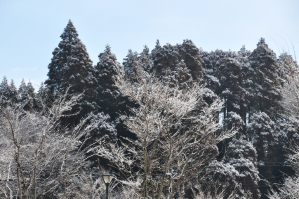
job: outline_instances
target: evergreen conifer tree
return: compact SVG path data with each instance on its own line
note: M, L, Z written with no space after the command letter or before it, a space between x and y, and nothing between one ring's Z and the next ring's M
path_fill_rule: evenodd
M46 107L50 107L52 104L52 102L49 96L49 90L45 87L43 82L42 82L37 92L36 97L38 98L37 103L38 101L37 106L38 110L41 110Z
M18 92L13 80L11 80L11 83L9 87L9 99L10 99L12 103L17 103L18 99Z
M140 54L138 58L142 64L143 67L146 72L150 72L150 71L153 66L153 62L151 58L150 51L149 53L149 48L145 45L143 50Z
M85 116L91 112L97 109L95 99L97 96L96 89L95 89L97 82L95 76L95 70L92 65L92 61L90 59L85 46L78 37L78 34L72 22L70 20L61 36L60 36L62 40L59 44L57 49L56 47L53 52L53 57L49 66L48 78L45 82L46 86L51 92L54 97L59 93L65 93L67 89L71 86L68 92L69 95L76 95L84 92L84 97L78 105L74 107L71 113L79 112L79 114L73 116L65 121L65 122L73 124L77 124L81 118Z
M163 49L161 45L160 44L159 40L157 40L156 43L155 47L151 52L151 58L153 62L153 66L151 71L156 71L154 72L159 73L161 72L163 67L163 63L160 63L163 58L163 54L162 53Z
M18 90L19 98L19 102L23 103L25 101L28 99L27 94L27 87L24 79L22 79L21 83Z
M31 105L33 109L37 109L37 105L38 101L36 98L36 95L35 90L31 82L29 81L27 84L27 92L29 99Z
M161 48L160 44L158 39L155 48L152 50L151 55L152 59L154 64L153 65L152 71L155 71L156 75L160 78L164 75L166 70L170 69L170 71L172 71L176 68L177 64L181 61L178 50L177 46L174 46L170 44L167 44L162 47Z
M126 57L123 62L124 72L125 78L131 81L136 82L137 80L136 81L137 74L136 74L139 67L142 67L142 65L138 59L138 54L137 52L133 52L130 48Z
M279 64L278 75L279 75L282 87L284 86L284 81L289 81L289 79L287 79L287 75L289 77L294 77L295 73L296 75L296 70L298 69L298 65L296 61L293 60L292 56L287 54L288 53L283 53L279 56L278 63Z
M227 56L225 52L217 49L215 52L210 52L210 53L202 51L201 53L201 57L203 61L202 64L203 62L204 79L207 84L208 89L209 88L219 96L220 96L223 90L223 87L220 81L225 81L222 77L223 73L219 70L219 67Z
M256 112L260 111L268 114L272 118L276 116L282 109L280 103L282 97L280 90L280 83L279 78L277 72L279 66L277 62L275 53L271 50L265 42L264 38L261 38L256 48L249 57L250 62L252 67L254 71L254 80L253 78L254 88L255 92L253 105Z
M188 40L184 40L182 44L178 46L180 57L185 63L187 67L191 72L192 78L195 80L201 79L203 77L202 64L202 60L200 56L200 51L192 41L187 39Z
M257 152L258 156L257 158L259 169L261 176L271 183L275 183L276 179L273 172L276 172L276 166L280 166L276 162L277 153L278 151L276 150L277 146L275 142L276 127L275 122L271 120L267 114L263 112L259 112L252 115L250 121L251 121L247 126L247 137L253 144ZM267 193L266 189L264 189L268 186L263 184L263 187L261 188L261 192L266 195Z
M228 113L232 111L236 113L240 113L240 105L241 95L240 95L243 89L241 86L241 69L242 71L241 65L236 59L230 58L223 58L216 66L221 74L219 74L219 77L221 85L221 89L222 91L220 95L225 101L224 119L228 117Z
M109 44L105 48L104 52L99 54L99 61L95 67L96 71L96 76L98 83L97 90L98 96L96 101L98 105L100 110L105 113L98 113L101 114L108 114L110 118L106 118L105 121L109 122L114 121L115 128L117 129L117 135L120 139L121 136L126 137L134 137L125 127L122 120L119 116L119 113L129 115L128 108L127 108L130 102L127 97L123 97L119 91L115 86L114 81L114 77L118 74L125 75L124 68L126 68L126 77L132 81L134 81L136 76L135 77L136 67L140 67L139 63L137 59L137 53L133 53L130 49L126 60L125 58L124 67L118 62L116 56L112 53ZM106 130L108 136L114 139L110 130ZM96 133L98 134L93 134L93 136L98 136L103 134ZM103 115L100 116L103 117Z
M201 181L202 185L201 186L206 190L211 191L213 194L217 195L216 194L224 193L224 198L228 198L231 193L235 192L240 196L244 196L244 192L241 187L240 185L243 185L238 182L239 172L235 169L236 168L228 163L225 163L223 159L223 161L212 160L204 169L203 176ZM212 192L217 192L215 193Z
M21 104L22 104L24 110L29 111L31 111L33 109L32 96L33 93L29 93L32 95L29 95L28 88L26 84L24 79L22 79L21 83L18 90L19 98L18 102ZM32 92L32 91L33 90L29 91Z
M30 98L35 98L36 96L35 90L31 82L29 81L27 84L27 92Z
M169 68L164 72L161 74L163 74L162 79L163 81L173 87L178 85L180 89L186 89L190 88L193 84L193 79L191 75L190 71L187 67L184 61L185 60L181 60L177 66L171 71Z
M242 89L240 95L240 110L239 114L242 118L245 123L249 122L251 113L250 109L252 105L253 104L251 104L254 93L253 83L254 71L251 66L249 61L249 57L251 53L250 51L246 50L244 44L238 53L237 61L238 60L242 68L241 73L241 85Z
M257 166L257 154L255 149L251 143L241 138L242 139L236 140L238 139L233 139L229 144L226 155L226 161L235 168L238 172L237 181L242 184L243 189L251 192L253 198L257 199L261 197L260 191L258 185L259 180L260 182L259 172Z
M8 102L10 98L9 93L9 86L7 81L7 77L6 79L5 75L0 85L0 104L1 106L5 106Z
M183 60L186 66L189 70L192 76L192 79L197 81L201 79L203 75L202 66L202 61L199 50L191 40L184 40L182 44L173 45L167 44L162 47L161 46L158 39L156 45L151 53L151 57L153 64L152 71L155 71L157 76L160 78L164 76L167 70L173 71L176 70L181 61Z
M111 49L109 45L107 45L103 53L100 53L98 57L99 57L99 61L95 67L96 71L96 78L98 82L97 89L98 96L97 99L97 103L99 106L101 111L104 111L107 115L108 113L113 120L117 118L119 110L119 103L121 103L121 98L120 93L114 85L114 79L113 81L114 76L118 74L119 72L123 71L123 69L119 62L117 62L116 56L111 51Z
M252 142L258 153L258 158L259 164L264 164L264 162L269 161L268 157L273 157L273 147L275 131L275 124L266 113L262 112L260 112L252 115L250 120L251 120L247 127L247 138Z

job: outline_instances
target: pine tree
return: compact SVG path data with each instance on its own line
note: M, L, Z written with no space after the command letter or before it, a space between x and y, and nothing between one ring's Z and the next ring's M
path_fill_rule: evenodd
M202 50L200 50L200 56L202 61L203 79L206 85L206 91L207 92L203 93L205 97L204 98L206 102L210 104L214 101L215 97L220 95L215 92L218 91L221 85L219 80L216 74L217 74L217 69L215 66L213 52L209 53Z
M71 86L69 91L69 95L76 95L84 92L84 96L80 103L75 107L73 109L71 113L79 112L79 114L68 119L65 121L74 124L78 123L80 119L88 114L92 111L96 110L96 103L94 102L97 95L95 87L96 87L97 82L94 76L95 74L95 70L92 65L92 61L90 59L85 46L78 37L78 34L72 22L70 20L61 36L60 36L62 40L59 44L57 49L56 47L53 52L53 57L49 66L48 78L45 82L47 87L55 97L58 93L65 93L67 89Z
M245 96L246 92L242 84L242 75L243 65L238 60L239 55L234 52L230 51L226 52L219 50L214 51L216 52L207 53L202 51L204 70L205 71L204 78L207 83L207 87L213 90L219 96L224 100L224 106L220 113L220 118L218 119L224 122L223 127L225 129L229 129L234 128L239 130L238 136L240 136L245 129L246 113L242 115L241 106L242 108L243 97ZM223 147L222 145L223 151L228 143L227 140Z
M275 182L283 183L283 178L286 176L293 176L297 172L296 168L298 168L298 164L294 165L290 157L290 156L294 155L295 151L294 151L292 146L297 146L299 142L299 127L297 123L293 121L291 121L287 118L280 118L274 122L276 127L274 137L274 148L275 156L273 157L269 156L270 162L271 168L265 167L263 169L267 171L269 169L275 177ZM270 148L273 150L273 147Z
M115 122L112 122L110 117L109 115L104 113L105 112L101 112L95 115L94 115L90 122L91 126L92 126L92 130L88 132L85 136L86 141L85 144L86 147L97 144L99 144L94 141L99 141L99 139L102 143L103 141L110 144L115 144L117 141L117 131ZM97 167L99 166L104 167L108 167L109 161L107 161L107 159L94 156L92 156L92 153L88 153L90 157L88 159L91 163L91 167Z
M235 112L231 111L229 112L228 112L227 116L224 120L224 124L223 125L224 129L231 130L229 129L234 129L238 131L239 133L235 135L238 137L240 137L241 136L243 131L245 128L245 123L239 114Z

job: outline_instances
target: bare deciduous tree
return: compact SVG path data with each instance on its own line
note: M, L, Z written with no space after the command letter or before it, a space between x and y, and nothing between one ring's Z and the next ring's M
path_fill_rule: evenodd
M95 152L99 156L110 160L111 164L120 172L118 180L124 184L133 188L139 197L163 198L163 194L166 198L181 197L185 195L185 190L195 184L198 179L197 176L205 163L210 160L218 154L216 143L233 135L233 131L216 136L215 133L220 127L216 119L218 112L222 107L222 103L219 99L210 105L204 102L202 95L203 87L195 83L189 90L181 90L178 85L170 87L153 76L148 74L141 69L137 70L137 82L128 82L121 73L115 78L115 83L124 96L128 96L137 106L129 108L133 115L124 116L125 124L130 131L136 134L137 139L133 140L127 139L127 142L122 143L121 147L111 144L106 144L101 141Z
M77 177L85 163L85 153L88 148L82 150L81 147L84 141L81 140L82 136L92 129L91 125L87 125L86 122L91 116L81 121L80 124L73 128L61 127L59 122L61 118L66 116L65 113L70 110L81 99L82 95L73 96L70 100L66 100L66 94L54 103L52 107L39 112L31 111L25 111L21 105L16 105L0 107L0 195L6 198L42 198L46 196L53 196L59 192L64 192L64 189L72 183L71 179Z

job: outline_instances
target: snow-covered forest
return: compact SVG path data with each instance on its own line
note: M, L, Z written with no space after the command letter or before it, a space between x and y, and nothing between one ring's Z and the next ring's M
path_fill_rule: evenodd
M190 40L186 39L180 44L168 44L161 46L158 39L152 51L146 45L141 53L129 50L122 64L118 62L109 45L99 55L97 64L93 65L85 46L81 41L73 23L69 21L61 36L61 40L54 52L48 68L48 77L36 91L30 82L23 81L18 88L4 76L0 86L0 198L105 198L105 185L101 177L104 172L116 175L110 186L110 198L218 198L272 198L299 198L299 153L298 149L299 133L299 99L298 64L287 52L277 56L268 46L263 38L257 41L257 47L251 52L243 46L238 52L217 50L209 52L199 48Z

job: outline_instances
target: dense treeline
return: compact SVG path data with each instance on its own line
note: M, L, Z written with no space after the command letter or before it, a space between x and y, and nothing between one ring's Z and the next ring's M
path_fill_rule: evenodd
M83 93L82 99L71 109L66 112L71 116L60 118L60 125L66 128L78 125L82 119L93 114L92 123L98 125L84 136L90 138L85 143L93 143L99 139L104 139L108 143L116 143L120 145L126 143L126 139L136 139L136 133L127 128L124 122L126 117L134 114L128 107L139 107L140 105L121 93L119 87L115 86L115 77L120 74L133 84L138 84L140 68L146 73L152 75L171 88L178 88L185 93L196 85L202 85L202 102L192 111L197 115L201 114L203 107L211 105L219 99L223 99L223 107L216 113L215 122L221 124L221 128L212 133L219 136L222 132L233 130L237 132L234 136L219 143L218 150L210 151L212 158L205 163L205 167L197 173L199 186L212 190L206 186L215 186L218 192L225 190L224 198L229 197L230 193L236 191L241 197L265 198L271 185L283 182L283 175L293 175L294 172L288 162L289 142L296 143L298 136L298 127L283 115L284 110L281 104L286 74L290 73L287 62L297 63L288 55L283 54L277 58L275 53L268 46L263 38L258 41L256 49L250 52L243 46L238 52L217 50L209 52L200 49L190 40L184 40L181 44L161 46L158 39L155 47L151 51L146 45L141 53L129 51L122 64L118 62L109 45L105 47L104 52L100 53L98 62L94 67L90 59L85 46L78 37L77 31L70 20L61 36L61 41L53 52L53 56L49 65L48 78L36 92L30 81L26 84L23 80L18 90L12 80L10 85L5 77L0 85L0 102L2 107L12 104L22 104L24 111L42 111L44 107L50 107L63 94L68 90L68 99ZM111 163L103 156L99 158L95 157L88 158L92 162L91 167L106 166ZM192 124L188 121L182 121L187 128Z

